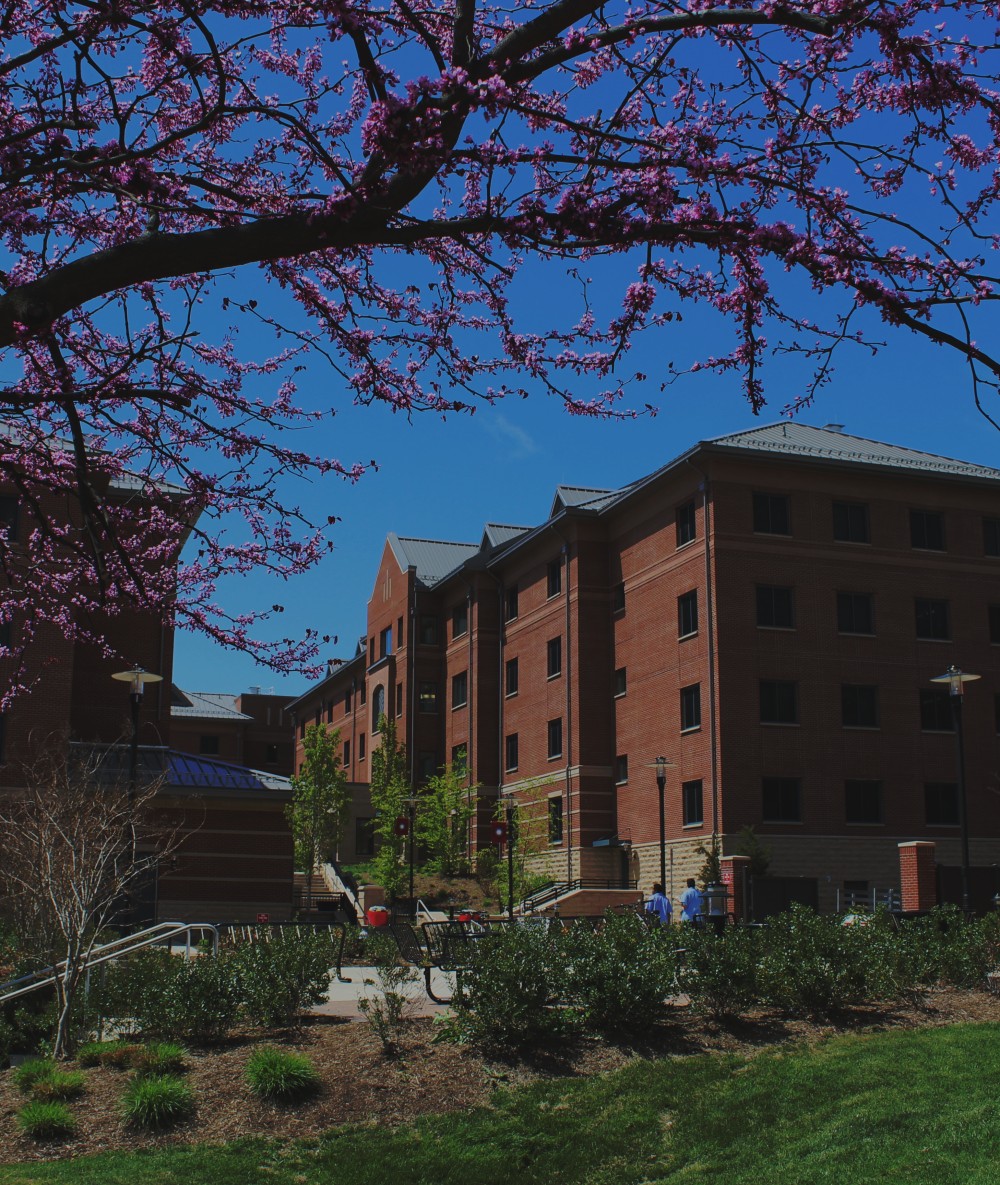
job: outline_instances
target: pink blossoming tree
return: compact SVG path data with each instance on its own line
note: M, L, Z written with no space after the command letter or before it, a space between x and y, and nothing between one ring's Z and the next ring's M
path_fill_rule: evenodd
M253 618L229 619L213 601L219 576L262 566L286 577L312 565L325 550L323 529L296 510L291 478L360 475L361 467L313 454L293 431L328 413L297 394L296 377L310 356L326 360L342 400L385 403L403 412L468 410L511 393L550 392L578 414L619 415L645 410L642 377L627 367L630 346L641 333L671 334L685 303L714 308L723 324L718 352L684 367L737 374L754 409L762 405L761 365L774 349L797 352L803 364L799 404L828 378L835 349L904 328L954 350L981 401L1000 376L1000 363L972 330L984 302L996 300L996 205L1000 180L999 4L988 0L633 0L631 4L574 0L19 0L0 5L0 329L3 481L19 501L17 543L0 537L7 582L0 622L17 619L22 641L46 621L86 637L94 614L143 605L287 668L311 660L315 637L260 648ZM518 321L518 274L565 277L549 326ZM621 283L613 306L586 281L601 266ZM173 562L188 531L197 542L176 576ZM807 300L780 299L796 275ZM677 377L669 368L647 380L654 390Z

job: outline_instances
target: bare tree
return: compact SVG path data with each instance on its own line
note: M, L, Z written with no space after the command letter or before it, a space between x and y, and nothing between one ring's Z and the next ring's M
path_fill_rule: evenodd
M74 1000L91 954L103 930L117 919L138 886L180 842L179 829L160 826L153 807L164 776L130 784L120 747L71 750L63 738L49 739L44 752L25 768L24 787L0 803L0 822L4 851L0 879L16 928L26 948L42 965L55 967L58 1016L54 1042L55 1057L67 1056L72 1039L70 1020Z

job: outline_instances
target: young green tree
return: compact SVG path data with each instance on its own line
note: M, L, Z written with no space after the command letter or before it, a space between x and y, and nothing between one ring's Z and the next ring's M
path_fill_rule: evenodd
M475 815L478 786L469 787L464 780L464 772L448 764L442 773L430 778L421 794L415 817L416 839L427 849L429 866L446 877L459 875L468 864L468 834L470 822Z
M340 762L340 732L336 729L330 731L314 723L307 728L304 740L305 758L299 773L292 778L293 797L286 810L294 841L296 867L307 872L307 910L312 908L312 876L326 853L340 844L345 828L350 800L346 777Z
M397 833L396 820L407 815L406 801L411 790L407 772L405 748L398 743L395 723L384 714L377 720L381 744L371 752L370 790L372 806L375 814L374 832L380 843L373 864L375 876L390 900L398 896L406 875L401 862L407 838Z

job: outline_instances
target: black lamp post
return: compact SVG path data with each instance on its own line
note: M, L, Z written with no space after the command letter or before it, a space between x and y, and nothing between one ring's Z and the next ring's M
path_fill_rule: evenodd
M415 841L415 818L416 800L413 796L407 800L409 827L409 897L410 907L415 922L417 915L414 897L414 863Z
M663 756L659 756L647 768L655 769L658 792L659 830L659 883L666 889L666 840L665 817L665 800L666 768L674 768L674 763L670 762Z
M128 779L128 786L130 801L134 796L137 782L139 719L145 684L162 682L162 676L147 672L137 666L130 670L115 673L111 676L114 680L130 683L131 719L131 728Z
M965 683L978 680L981 676L964 672L952 664L944 674L930 679L934 684L947 684L949 688L952 716L956 736L958 785L957 790L959 821L961 836L961 908L967 916L971 911L970 891L969 831L968 826L965 779L965 763L962 706Z
M506 839L507 857L508 901L508 916L512 921L514 910L514 867L513 856L514 834L514 802L512 796L508 795L505 801Z

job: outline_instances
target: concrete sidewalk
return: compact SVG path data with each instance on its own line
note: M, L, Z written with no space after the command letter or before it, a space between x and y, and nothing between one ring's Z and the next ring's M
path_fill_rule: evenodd
M376 968L372 966L348 966L341 969L345 978L349 978L351 982L343 983L332 977L325 1002L310 1008L310 1014L343 1017L349 1019L364 1019L357 1003L362 995L378 996L378 981ZM448 1014L451 1010L445 1005L437 1005L427 996L422 969L416 969L417 978L407 992L414 1004L406 1010L411 1017L429 1017ZM447 973L435 968L431 973L431 987L437 996L447 999L453 994L455 985L455 973ZM375 980L375 985L365 985L365 979Z

